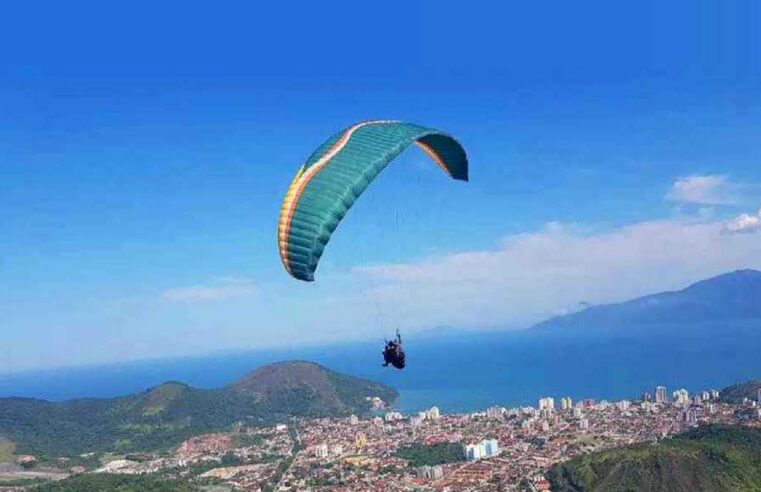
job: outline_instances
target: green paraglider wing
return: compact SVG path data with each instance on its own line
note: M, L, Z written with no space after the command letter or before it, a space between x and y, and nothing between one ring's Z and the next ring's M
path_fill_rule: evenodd
M338 224L356 200L387 164L412 144L416 144L425 151L440 168L454 179L468 181L468 164L465 152L461 145L449 135L436 130L413 124L395 121L368 121L356 124L337 134L321 145L298 171L287 192L283 202L278 228L278 244L280 257L287 271L295 278L306 281L314 281L314 272L325 247Z

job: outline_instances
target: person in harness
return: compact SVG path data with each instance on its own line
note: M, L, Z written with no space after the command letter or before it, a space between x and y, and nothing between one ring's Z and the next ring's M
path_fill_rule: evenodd
M406 366L405 359L405 354L403 350L401 338L397 328L396 337L393 341L386 341L386 345L382 353L384 358L384 362L383 367L386 367L390 364L398 369L402 369Z

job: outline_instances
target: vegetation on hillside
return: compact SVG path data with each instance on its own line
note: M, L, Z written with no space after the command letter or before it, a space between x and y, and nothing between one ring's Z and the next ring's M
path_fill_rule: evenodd
M379 384L335 373L315 364L294 362L271 365L253 372L234 385L214 390L197 389L177 382L166 383L138 394L108 399L83 399L54 403L35 399L9 398L0 399L0 439L5 443L14 442L16 454L32 454L42 460L60 456L75 457L83 453L96 452L127 453L144 450L159 450L171 447L194 435L228 428L240 420L250 425L270 425L287 420L294 416L338 416L352 413L363 414L370 410L366 396L376 396L392 401L396 396L395 390ZM9 446L2 445L0 451Z
M15 443L7 439L0 437L0 463L7 462L11 461L14 453L15 447Z
M757 400L761 386L761 380L754 380L729 386L721 390L720 396L723 401L727 403L737 404L742 403L743 399L747 398L751 400Z
M429 466L465 461L465 455L462 445L458 443L438 443L440 444L427 445L419 444L399 449L394 456L407 460L409 465L415 467L428 465Z
M49 482L34 488L34 492L73 492L94 491L133 492L191 492L201 490L185 481L174 479L169 479L154 475L130 475L98 473L77 475L60 481Z
M554 492L692 492L703 491L720 492L761 490L761 430L736 426L705 426L657 443L645 443L607 450L577 457L552 468L548 474Z
M50 480L46 478L17 478L1 479L0 477L0 490L4 490L7 488L14 490L20 489L25 487L27 488L36 485L47 483Z

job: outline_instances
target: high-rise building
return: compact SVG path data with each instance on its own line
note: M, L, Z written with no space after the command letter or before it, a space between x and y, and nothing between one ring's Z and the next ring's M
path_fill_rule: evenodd
M584 418L582 418L579 423L579 428L582 430L588 430L590 426L588 419Z
M359 421L358 417L356 415L352 415L349 417L349 421L350 425L357 425Z
M672 395L675 404L679 406L683 406L690 403L689 392L685 389L680 389L673 392Z
M468 460L473 461L484 458L496 456L500 453L498 442L496 439L489 439L473 444L468 444L464 446L465 455Z
M554 398L550 397L544 397L539 400L539 410L543 410L546 409L552 411L555 407L554 402Z
M315 446L313 450L315 456L319 458L324 458L328 456L328 448L327 444L321 444L316 446Z
M440 418L440 412L438 407L434 406L433 405L426 413L427 419L432 420L436 420Z
M667 395L666 391L667 391L665 386L658 386L656 387L655 396L655 402L658 404L663 404L667 402Z
M582 409L579 407L575 407L573 410L573 417L576 418L581 418L583 413L582 414Z
M616 403L617 408L622 412L624 412L628 411L630 406L630 402L626 400L623 400Z
M563 397L565 398L561 398L561 409L564 410L568 410L572 408L573 407L573 403L571 398L569 397Z
M468 460L473 461L481 459L482 455L482 450L479 444L466 444L465 447L465 455Z
M483 443L485 451L487 457L497 456L500 452L498 442L496 439L490 439L488 440L484 440Z

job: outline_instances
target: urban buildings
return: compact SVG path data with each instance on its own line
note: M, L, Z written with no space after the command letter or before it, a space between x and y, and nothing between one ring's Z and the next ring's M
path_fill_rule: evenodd
M167 474L180 473L192 475L196 464L204 463L203 472L194 475L203 478L215 477L230 484L236 490L277 490L281 492L313 491L320 492L373 490L387 492L408 492L412 490L481 492L518 491L521 483L531 482L536 490L547 490L546 472L554 465L584 453L640 442L651 442L702 424L740 424L761 428L761 409L755 400L756 393L745 403L732 404L716 399L714 390L696 393L701 398L681 404L666 401L663 387L660 404L647 401L606 401L583 400L567 411L551 412L554 405L544 402L542 411L530 407L503 408L495 407L484 411L464 414L442 414L431 409L407 418L392 417L386 422L381 418L300 418L294 420L286 431L277 431L276 427L258 428L242 425L230 431L194 437L181 445L173 455L156 456L145 462L115 460L106 464L112 473L145 473L163 470ZM462 448L468 459L435 466L412 467L403 450L443 445ZM225 466L223 458L231 453L239 459L241 466ZM237 439L242 433L258 439ZM680 390L675 398L685 400ZM541 411L549 418L537 418Z
M655 398L655 403L659 404L663 404L667 402L667 398L666 387L664 386L658 386L656 387Z
M464 447L465 456L470 461L474 461L485 458L496 456L499 454L499 447L497 439L488 439L475 444L466 444Z
M554 398L550 397L544 397L539 400L539 410L546 410L553 411L555 407L554 400Z
M424 466L416 468L417 476L420 478L431 480L438 480L444 477L443 470L441 466L438 465L434 466Z
M328 455L328 446L325 444L321 444L314 447L313 450L315 457L320 458L326 458Z
M689 392L685 389L680 389L672 392L672 397L675 405L682 406L690 404Z

